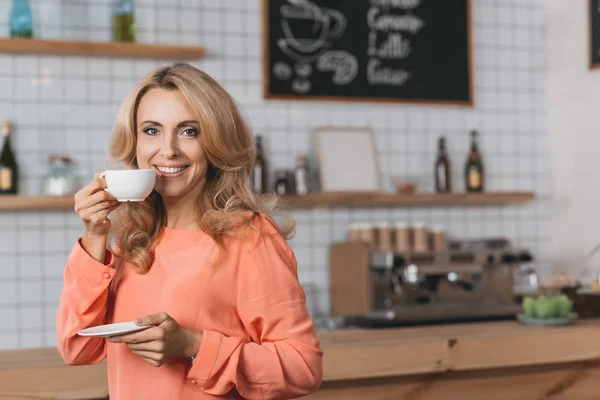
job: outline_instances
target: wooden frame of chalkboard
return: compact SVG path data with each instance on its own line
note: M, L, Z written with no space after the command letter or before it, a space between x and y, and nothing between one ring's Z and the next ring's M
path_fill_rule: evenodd
M273 2L281 3L286 0L262 0L262 24L263 32L262 36L263 58L263 98L275 100L323 101L364 102L402 103L469 107L473 107L475 102L474 87L472 7L472 0L455 0L464 5L465 12L463 29L467 33L462 37L466 39L461 58L456 68L462 68L462 75L455 77L450 76L447 81L458 82L453 85L462 85L458 90L461 94L457 96L443 94L431 96L405 95L368 95L325 93L296 94L289 89L285 90L272 90L271 86L273 81L272 74L271 55L271 46L274 39L270 37L271 33L270 8ZM293 69L288 65L284 65L281 74L286 75L297 73L310 73L314 69L312 65L300 65L296 64ZM430 78L426 80L429 84L429 90L433 87L437 87L440 80L435 74L431 73ZM335 57L331 57L322 64L327 68L336 62ZM320 0L310 0L306 3L313 4ZM452 2L448 0L443 0L444 6ZM396 51L401 47L396 40ZM298 3L290 1L292 6ZM420 88L424 87L424 83L420 83ZM451 21L455 19L445 18ZM335 28L330 28L332 32ZM364 0L366 4L368 0Z
M588 14L589 12L588 21L588 48L589 68L592 69L600 68L600 2L597 0L589 0L588 5ZM594 13L594 9L596 9L597 13Z

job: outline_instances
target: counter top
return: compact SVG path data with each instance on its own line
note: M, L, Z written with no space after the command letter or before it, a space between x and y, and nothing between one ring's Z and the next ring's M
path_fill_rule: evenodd
M353 329L318 332L324 352L324 382L422 374L440 374L451 371L464 371L536 365L556 364L600 359L600 347L597 342L600 331L600 320L581 320L570 326L556 327L526 326L513 321L370 330L364 329ZM11 394L38 396L31 398L82 399L106 398L108 394L105 362L92 366L73 367L65 365L56 350L52 348L0 351L0 399Z
M55 348L41 348L39 349L25 349L0 351L0 399L40 399L48 400L103 399L108 398L107 372L105 362L88 366L70 366L64 363L58 352Z

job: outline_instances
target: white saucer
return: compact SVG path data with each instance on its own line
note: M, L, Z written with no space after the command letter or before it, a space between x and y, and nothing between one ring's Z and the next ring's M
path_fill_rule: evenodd
M122 323L117 323L97 326L84 329L78 332L78 335L82 336L95 337L103 337L107 338L113 336L125 334L140 331L148 328L152 326L139 326L132 322L120 322Z

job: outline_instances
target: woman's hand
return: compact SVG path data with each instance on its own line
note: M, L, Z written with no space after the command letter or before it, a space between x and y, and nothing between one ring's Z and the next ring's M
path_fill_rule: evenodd
M108 340L113 343L124 343L131 349L133 353L139 356L149 364L158 367L176 358L189 358L196 355L199 349L202 333L191 329L185 328L180 325L171 317L166 313L162 312L138 319L134 322L138 325L152 325L152 327L139 332L112 337Z
M75 203L74 209L81 219L84 225L84 235L92 237L107 237L111 224L108 218L109 213L119 207L121 203L111 194L104 190L107 186L104 178L100 178L100 173L96 173L94 179L88 184L76 193L74 197Z
M104 263L108 235L111 225L108 215L122 204L111 194L104 190L106 186L105 178L101 178L98 172L91 182L76 193L74 197L75 201L74 210L80 217L84 225L84 232L82 238L82 246L87 253L99 262Z

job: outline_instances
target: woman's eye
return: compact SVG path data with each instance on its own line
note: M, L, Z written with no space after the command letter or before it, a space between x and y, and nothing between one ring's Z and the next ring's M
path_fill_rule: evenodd
M143 132L149 135L154 135L158 134L158 130L154 128L146 128Z
M198 131L197 130L192 128L185 129L183 133L187 136L196 136L198 135Z

